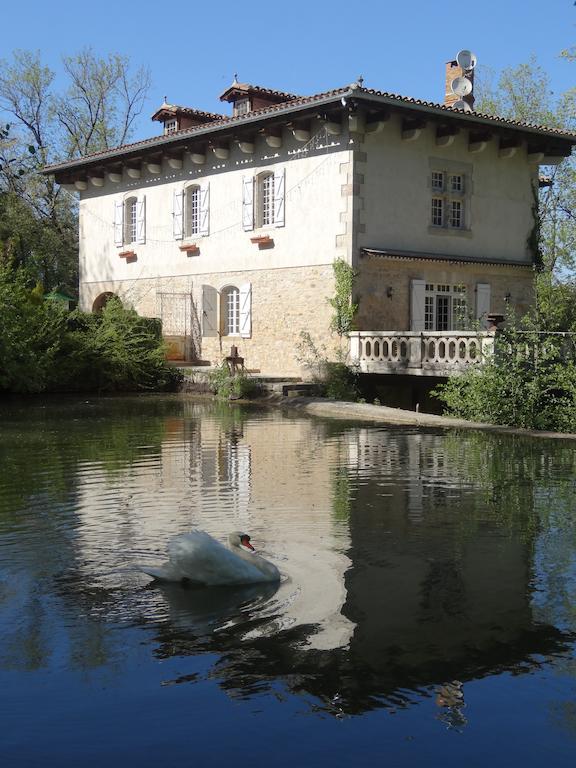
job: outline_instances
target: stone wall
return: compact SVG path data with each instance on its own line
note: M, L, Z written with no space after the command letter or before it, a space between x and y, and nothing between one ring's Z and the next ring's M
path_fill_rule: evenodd
M84 286L85 300L89 306L102 292L112 292L145 316L160 317L160 294L191 295L191 321L190 336L193 346L191 358L217 364L229 353L232 345L237 346L239 355L244 357L246 368L260 373L291 376L305 374L298 352L302 331L308 332L318 348L325 347L328 356L333 358L341 340L328 330L333 312L327 300L334 294L334 278L331 264L294 268L244 271L240 273L208 273L193 279L189 276L143 280L94 283ZM201 331L202 285L210 285L218 290L226 285L248 283L252 285L252 337L226 336L203 337Z
M409 259L398 259L374 256L365 256L360 261L358 269L359 273L356 290L359 306L356 325L358 330L410 330L410 280L423 279L430 283L443 283L451 285L465 285L467 289L468 305L473 312L475 305L475 287L477 283L488 283L491 287L491 312L505 314L508 307L512 307L518 316L524 315L534 302L533 271L529 268L515 266ZM506 294L510 294L507 302Z

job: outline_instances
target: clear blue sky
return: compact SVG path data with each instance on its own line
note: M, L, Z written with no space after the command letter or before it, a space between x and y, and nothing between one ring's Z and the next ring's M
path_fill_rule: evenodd
M94 2L29 0L3 3L0 58L8 58L15 48L41 50L43 61L58 72L62 54L72 54L88 44L101 56L113 51L127 55L135 68L145 63L151 70L152 84L149 100L139 122L135 139L157 134L158 128L148 118L167 95L168 101L211 111L228 111L217 99L238 71L240 81L301 94L315 93L348 84L363 74L366 86L434 101L443 99L444 63L464 47L474 50L481 65L496 70L526 61L533 53L551 77L553 91L560 92L576 85L576 62L571 64L559 58L560 50L576 45L576 7L573 0L485 0L476 4L478 9L467 16L465 9L475 4L418 0L359 0L343 3L336 0L287 1L235 0L140 2L121 0L98 0Z

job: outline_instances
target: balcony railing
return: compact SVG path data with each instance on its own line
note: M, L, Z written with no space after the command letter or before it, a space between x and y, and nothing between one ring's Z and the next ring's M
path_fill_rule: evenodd
M359 365L360 370L365 373L393 373L426 376L447 376L459 374L472 365L477 365L494 352L494 335L488 332L460 331L440 332L436 331L416 332L388 331L356 331L349 334L351 361Z

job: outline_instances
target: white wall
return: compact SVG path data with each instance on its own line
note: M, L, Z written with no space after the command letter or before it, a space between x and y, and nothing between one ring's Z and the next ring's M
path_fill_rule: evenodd
M362 187L363 209L360 221L365 225L365 232L359 235L358 244L365 247L384 248L470 257L522 261L529 260L526 243L533 224L532 211L533 197L530 182L539 166L528 164L526 146L521 147L513 157L506 159L498 157L498 139L490 140L482 152L473 153L468 150L468 131L462 130L455 138L451 146L437 146L435 130L432 126L426 127L415 141L402 141L400 119L393 116L380 133L366 134L362 148L367 154L367 162L360 164L360 172L365 175ZM441 230L430 232L431 189L430 185L431 165L435 159L471 165L472 183L469 212L469 232Z
M93 283L124 283L158 277L198 276L220 272L228 274L240 271L329 264L339 255L350 258L344 247L336 247L336 236L346 231L339 214L344 207L340 164L348 162L351 154L343 137L329 137L330 150L323 148L325 134L318 123L311 132L318 137L308 145L296 142L288 131L284 132L283 148L269 148L262 137L256 138L255 154L245 154L233 143L229 159L221 162L207 149L205 165L195 165L189 155L184 155L183 170L171 170L165 160L160 175L150 174L143 163L141 179L129 179L124 168L122 183L106 181L103 188L89 187L80 197L80 265L81 299L83 308L89 310L86 285ZM273 170L285 167L285 226L244 232L242 225L242 177L268 169ZM188 239L200 246L198 255L188 256L178 248L184 242L173 238L173 192L185 182L210 183L210 233L207 237L195 236ZM120 247L114 244L114 202L142 192L146 198L146 243ZM260 234L269 234L274 240L274 247L261 250L249 239ZM129 249L136 252L138 260L128 263L118 253Z

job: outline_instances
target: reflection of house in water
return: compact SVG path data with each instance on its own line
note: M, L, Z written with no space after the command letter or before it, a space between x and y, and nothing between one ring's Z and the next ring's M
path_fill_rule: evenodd
M210 641L210 650L226 653L214 672L227 690L248 691L261 680L281 677L291 689L318 695L329 711L359 712L389 702L401 703L409 690L432 687L443 692L450 680L466 681L506 669L516 672L531 669L531 654L545 654L563 649L563 636L554 627L535 623L531 608L532 542L520 523L509 525L488 510L478 488L461 482L465 440L456 456L446 456L446 440L438 435L397 430L352 429L330 437L331 449L322 457L333 464L338 454L346 472L347 528L340 570L326 560L318 586L315 582L314 550L300 533L306 514L314 515L310 499L307 512L296 504L288 515L282 491L275 500L270 488L271 466L263 473L259 458L252 465L253 510L259 510L268 499L273 506L258 517L286 546L286 566L305 597L289 622L290 610L282 606L266 625L258 611L245 611L242 621L217 633ZM444 695L442 707L455 727L464 725L460 703L451 705ZM319 473L313 485L321 496L328 490L329 463L311 470ZM324 633L324 642L314 642L314 634L322 622L333 630ZM345 642L336 640L338 623L344 631ZM279 481L293 468L277 469ZM251 436L252 453L258 452L258 440ZM158 653L171 653L164 639ZM315 542L319 531L309 528ZM337 502L333 484L332 505ZM282 603L278 593L274 606Z

